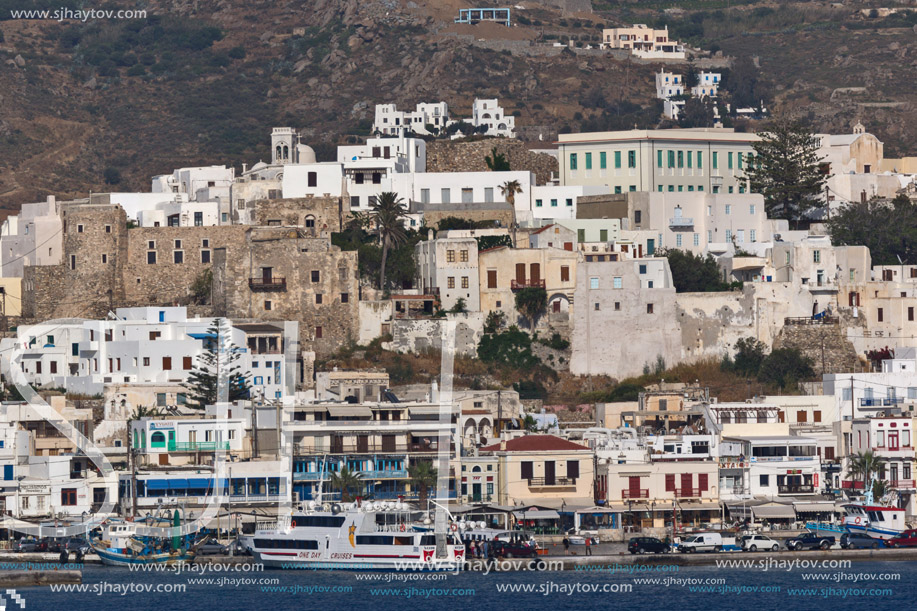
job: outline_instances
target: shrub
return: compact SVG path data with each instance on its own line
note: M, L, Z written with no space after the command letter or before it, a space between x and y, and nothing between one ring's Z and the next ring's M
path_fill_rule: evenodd
M119 184L121 182L122 178L119 170L113 167L109 167L104 170L103 176L106 184L113 185Z
M228 54L230 58L235 59L244 59L246 56L246 50L241 46L236 46L229 50Z

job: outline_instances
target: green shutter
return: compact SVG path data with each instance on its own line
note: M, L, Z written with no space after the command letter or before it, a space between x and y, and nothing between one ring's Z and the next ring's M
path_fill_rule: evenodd
M663 152L664 151L661 150L657 151L657 167L662 168L663 166Z
M732 152L728 152L727 157L727 169L733 169L733 154Z
M683 168L684 166L684 152L682 151L677 151L677 167L679 168Z
M592 153L590 152L586 152L585 155L585 169L587 170L591 170L592 168Z
M688 168L692 168L692 151L687 151L686 155L687 157L687 166Z
M606 169L607 167L607 156L606 152L602 151L604 152L600 152L600 169Z
M668 167L670 168L674 168L675 166L675 151L670 150L669 152L668 150Z
M632 151L628 151L628 167L631 168L636 168L636 151L630 150Z
M702 151L697 151L697 167L698 169L702 169Z
M615 151L614 154L615 169L620 169L621 167L621 151Z
M743 155L741 152L737 153L737 159L738 169L743 169Z
M712 168L714 169L718 169L718 153L716 152L712 152Z

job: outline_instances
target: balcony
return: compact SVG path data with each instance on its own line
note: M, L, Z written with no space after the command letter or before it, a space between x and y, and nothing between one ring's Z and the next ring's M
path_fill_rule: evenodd
M889 398L860 398L860 407L894 407L903 403L905 399L902 397L893 397Z
M864 489L864 481L859 481L843 480L841 483L841 488L845 490L857 490Z
M252 291L286 291L286 279L283 277L253 277L249 279L249 286Z
M674 492L676 498L680 499L691 498L701 498L701 490L698 488L676 488Z
M778 485L778 494L811 494L816 491L814 486L810 484L800 484L798 485L784 485L782 486Z
M214 441L194 442L179 442L169 441L166 449L171 452L184 452L207 451L217 451L221 450L226 451L230 450L230 442L226 441L218 442Z
M677 228L675 227L684 228L693 227L694 223L692 217L674 217L669 219L669 227L672 228Z
M890 480L887 482L889 487L895 489L915 489L915 480L911 479L903 480Z
M539 477L541 478L528 478L528 486L531 487L573 486L576 486L576 478L563 477L547 478Z
M511 290L515 291L518 290L530 288L539 288L544 289L546 285L544 280L532 279L527 280L511 280Z
M632 490L628 489L624 489L622 492L622 499L649 499L648 489L636 489Z

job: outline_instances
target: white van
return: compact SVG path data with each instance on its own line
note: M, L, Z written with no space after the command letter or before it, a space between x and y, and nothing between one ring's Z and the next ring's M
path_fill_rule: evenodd
M700 534L691 535L684 539L678 546L678 550L683 553L706 552L719 552L723 546L723 539L720 533L698 533Z

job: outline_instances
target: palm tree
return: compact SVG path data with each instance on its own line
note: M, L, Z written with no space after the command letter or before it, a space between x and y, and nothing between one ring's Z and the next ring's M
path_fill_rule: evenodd
M341 493L341 497L342 501L347 502L351 501L350 490L356 490L359 496L362 492L364 484L359 474L352 471L345 466L337 472L331 474L330 483L332 489L338 489Z
M859 453L850 457L846 476L857 482L857 476L861 474L865 491L868 486L872 486L871 481L873 473L878 473L882 470L885 459L874 454L871 450Z
M417 489L419 493L419 501L421 508L425 507L429 489L436 486L438 476L437 469L433 467L431 462L422 461L413 464L409 468L409 475L411 479L412 488Z
M373 221L376 226L379 237L382 243L382 253L380 275L380 290L385 290L386 261L390 247L405 242L407 236L402 219L406 216L407 210L402 199L393 192L382 192L372 207L371 212Z
M513 246L515 249L516 243L516 228L517 224L515 208L515 195L522 192L522 188L518 180L505 181L506 182L500 186L501 195L503 196L506 202L510 204L512 213Z

